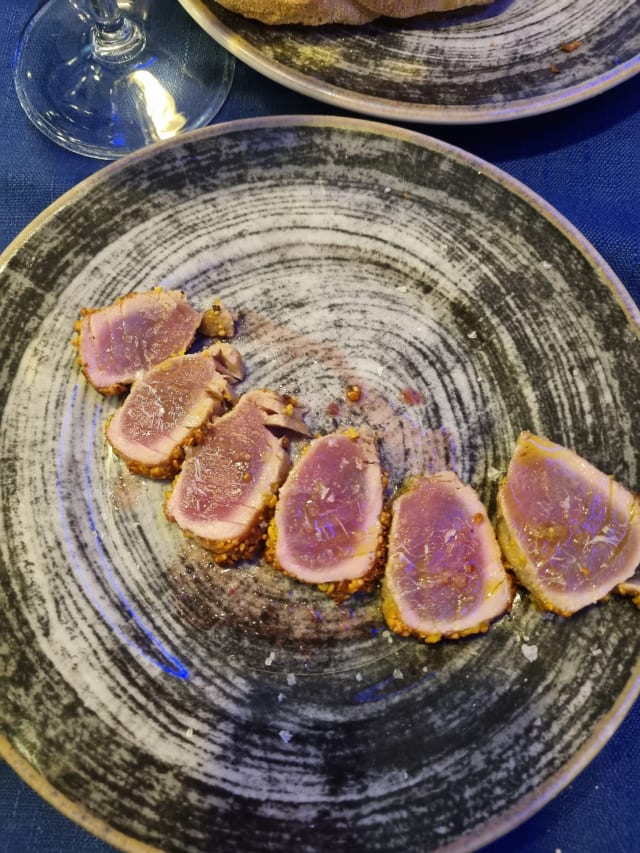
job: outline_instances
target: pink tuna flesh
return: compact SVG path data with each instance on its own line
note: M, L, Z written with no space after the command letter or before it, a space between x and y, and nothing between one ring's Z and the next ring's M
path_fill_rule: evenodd
M79 324L78 350L80 363L87 379L102 394L120 393L135 380L136 375L172 356L184 353L192 342L200 320L200 314L189 305L182 291L167 291L157 288L148 292L131 294L104 308L84 311Z
M218 371L225 370L225 360L231 359L236 370L241 361L238 353L234 350L235 355L226 351L234 349L225 345L225 351L221 353L222 344L216 344L200 353L173 357L152 368L135 381L129 395L120 409L114 414L107 427L106 436L116 453L122 457L133 471L159 478L173 475L179 466L180 448L192 440L194 433L212 417L222 414L234 399L226 378Z
M632 575L640 562L640 504L637 497L573 452L544 438L525 432L520 435L507 474L498 494L500 542L519 579L545 607L567 615L597 601Z
M266 427L263 403L266 398L269 411L274 407L274 394L257 391L245 394L233 410L216 421L206 430L199 445L187 450L187 456L166 504L166 515L185 531L196 537L213 550L231 540L241 541L254 534L256 525L262 524L265 508L290 468L289 458L281 443ZM278 396L280 408L292 407L291 416L300 432L308 432L298 409L283 398Z
M296 465L281 490L274 518L277 535L275 554L277 565L287 573L303 581L315 584L361 578L371 570L377 554L381 529L380 520L383 504L383 493L381 471L374 437L371 432L363 430L355 436L337 433L315 439Z
M494 532L484 507L473 488L462 483L453 472L418 478L393 503L383 595L385 614L391 628L401 633L415 633L433 640L443 636L453 637L486 629L488 623L506 611L511 604L512 588L503 566Z

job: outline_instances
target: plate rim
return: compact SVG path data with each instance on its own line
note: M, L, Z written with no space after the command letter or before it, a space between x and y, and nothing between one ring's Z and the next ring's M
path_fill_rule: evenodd
M486 845L498 840L526 822L547 805L591 763L615 733L633 706L640 692L640 660L625 689L611 709L572 758L544 782L496 818L487 822L478 829L436 849L432 853L473 853ZM28 786L61 814L99 839L126 853L164 853L163 849L148 844L118 830L92 812L85 806L72 800L62 793L38 771L9 741L4 735L0 734L0 757Z
M552 112L589 100L640 74L640 53L598 76L550 95L519 99L503 105L496 104L485 107L440 106L429 104L412 104L360 93L331 84L289 68L277 61L269 58L223 23L203 0L178 0L185 10L216 42L254 70L271 80L296 92L332 106L387 121L398 121L440 125L475 125L505 122Z
M162 142L154 143L105 166L72 187L31 220L0 254L0 274L14 256L42 226L62 210L119 172L164 150L183 146L191 141L261 128L330 127L338 130L368 132L376 136L391 136L464 162L523 199L548 220L585 256L603 284L609 288L636 333L640 338L640 310L622 282L595 248L577 228L538 193L500 168L470 152L422 132L368 119L336 116L301 115L276 115L233 120L192 131ZM559 769L508 809L474 830L437 849L434 853L470 853L502 837L532 817L572 781L599 753L622 723L640 695L640 658L634 666L624 689L581 746ZM161 849L127 835L63 794L0 732L0 756L32 789L61 813L100 839L127 853L162 853Z

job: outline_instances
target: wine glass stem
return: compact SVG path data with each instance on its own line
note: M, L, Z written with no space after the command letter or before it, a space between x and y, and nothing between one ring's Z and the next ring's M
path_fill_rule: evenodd
M89 6L94 21L91 31L91 45L93 56L97 59L107 63L117 63L131 60L144 49L145 40L143 32L136 22L122 14L118 7L116 0L89 0Z
M105 25L108 25L118 21L122 16L117 4L117 0L89 0L89 6L95 21Z

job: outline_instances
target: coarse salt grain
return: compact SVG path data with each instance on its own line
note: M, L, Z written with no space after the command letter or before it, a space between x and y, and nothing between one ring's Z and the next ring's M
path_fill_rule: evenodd
M538 649L537 645L531 645L524 643L521 646L521 650L523 655L528 661L532 662L536 660L538 656Z
M282 730L278 732L280 737L284 742L288 743L290 742L293 736L290 732L285 730Z

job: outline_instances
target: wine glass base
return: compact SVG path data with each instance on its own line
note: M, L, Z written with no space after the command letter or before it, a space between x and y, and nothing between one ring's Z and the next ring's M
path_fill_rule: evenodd
M19 101L29 119L45 135L63 147L80 154L106 160L116 159L144 146L208 124L222 107L232 84L235 60L194 23L176 0L155 0L146 19L134 22L137 32L129 53L120 58L105 59L97 57L92 46L92 24L86 15L80 15L68 0L49 0L30 21L23 34L14 59L14 80Z

